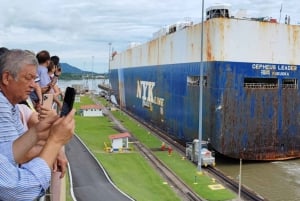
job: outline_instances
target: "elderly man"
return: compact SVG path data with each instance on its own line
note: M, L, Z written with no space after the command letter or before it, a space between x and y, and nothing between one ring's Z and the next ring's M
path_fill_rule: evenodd
M42 147L30 158L25 154L29 151L29 149L24 152L18 152L14 150L19 148L17 146L13 146L14 157L11 157L11 149L7 149L7 144L11 143L16 140L20 136L26 136L24 127L21 121L20 113L16 104L27 99L28 95L32 91L38 63L35 57L35 55L28 51L18 50L10 50L1 55L0 60L0 138L0 153L9 159L9 158L14 158L15 166L16 169L18 165L25 166L24 161L27 161L36 156L45 156L45 149L49 151L49 147L48 143L52 144L54 150L51 154L56 153L56 157L59 151L54 151L59 147L61 150L62 144L66 143L66 140L61 143L50 143L47 139L47 144ZM67 159L63 159L58 163L64 170L67 164ZM29 147L25 145L32 144L33 139L25 138L28 140L23 140L24 145L20 146ZM42 121L27 132L35 133L39 130L35 127L43 123ZM1 187L1 179L0 182L0 197L5 194L3 190L12 189ZM19 187L19 181L13 179L11 187ZM66 119L70 119L73 121L74 112ZM52 160L46 161L49 166L54 164ZM38 177L33 177L37 180L41 181ZM60 132L65 133L64 128ZM11 169L18 174L17 170ZM72 130L74 127L74 122L72 125ZM48 124L48 129L52 125ZM67 134L71 133L66 130ZM50 129L52 134L52 126ZM45 131L49 133L49 129ZM15 194L21 191L18 190ZM61 119L56 121L62 121ZM36 162L36 159L32 160ZM8 163L2 163L8 165ZM21 153L23 154L16 154Z

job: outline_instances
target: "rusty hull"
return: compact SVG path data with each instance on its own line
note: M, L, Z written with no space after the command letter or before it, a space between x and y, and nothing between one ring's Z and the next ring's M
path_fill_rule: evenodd
M204 50L203 55L204 65L200 65L201 24L197 24L171 34L167 34L143 44L120 53L115 56L111 62L111 69L110 82L122 106L134 113L142 119L163 130L171 136L180 140L190 141L198 136L199 87L189 86L187 81L190 76L199 76L200 66L204 66L204 75L207 79L207 84L203 90L203 136L205 141L209 138L215 150L229 157L253 160L280 160L300 157L300 106L299 88L298 84L300 76L300 26L235 19L234 18L226 19L217 18L204 22ZM244 86L245 78L277 79L276 87L263 87L251 88ZM285 88L282 84L284 79L294 79L296 88ZM148 83L141 88L143 96L137 96L137 86L139 82ZM153 95L153 99L149 98L149 94Z

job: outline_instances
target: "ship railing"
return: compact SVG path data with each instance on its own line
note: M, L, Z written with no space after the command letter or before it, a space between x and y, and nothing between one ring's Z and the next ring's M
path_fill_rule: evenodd
M252 88L255 89L253 88L258 89L273 89L278 88L278 84L261 83L244 83L244 88L248 88L250 89Z
M283 84L281 85L283 89L297 89L298 88L296 84Z

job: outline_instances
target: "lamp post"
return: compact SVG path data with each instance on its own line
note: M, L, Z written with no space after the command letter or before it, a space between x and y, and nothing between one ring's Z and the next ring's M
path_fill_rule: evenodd
M111 47L112 43L110 42L107 44L109 45L109 49L108 62L108 82L110 78L110 69L111 55Z
M242 158L240 158L240 163L239 176L239 180L238 193L238 197L239 201L241 200L241 190L242 176Z
M202 172L201 156L202 142L202 120L203 96L203 36L204 24L203 26L204 20L204 0L202 0L202 14L201 33L201 47L200 66L200 71L199 90L199 127L198 132L199 144L198 149L199 147L198 156L198 163L197 170L200 175Z
M94 86L94 56L92 56L92 72L91 76L92 82L92 90Z

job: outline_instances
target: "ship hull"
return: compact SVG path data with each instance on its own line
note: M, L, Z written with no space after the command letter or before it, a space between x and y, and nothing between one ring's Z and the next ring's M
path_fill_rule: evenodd
M180 32L153 40L141 46L127 50L114 58L110 72L110 82L121 107L133 113L144 121L159 128L172 137L181 141L191 141L198 137L199 121L199 97L202 96L203 103L202 112L203 117L202 128L203 140L209 140L213 148L218 152L232 158L242 158L248 160L281 160L300 157L300 151L300 128L299 113L300 109L298 79L300 75L297 56L300 56L293 43L283 46L285 52L280 53L275 49L260 53L254 52L267 49L264 44L257 44L257 47L252 47L251 41L261 40L260 35L274 33L271 29L276 30L286 29L277 33L267 45L281 35L293 30L293 35L299 36L299 27L275 27L282 25L272 24L254 24L258 22L247 22L245 28L257 27L253 34L248 36L247 42L231 41L235 38L227 38L229 33L233 34L241 22L230 19L216 19L205 23L204 61L200 64L200 26L196 25ZM199 80L200 68L203 68L203 82L201 95ZM261 34L261 26L270 28L271 32L265 31ZM231 50L234 46L237 50ZM250 45L246 46L250 40ZM296 40L294 36L291 39Z

